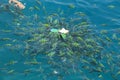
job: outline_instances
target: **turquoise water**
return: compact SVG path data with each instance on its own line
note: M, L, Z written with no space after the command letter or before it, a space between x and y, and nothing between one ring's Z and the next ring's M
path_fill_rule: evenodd
M20 10L8 4L8 0L0 0L0 80L120 80L120 62L119 64L120 58L120 19L120 0L106 0L102 1L98 0L86 0L88 1L82 0L19 0L26 6L24 10ZM50 32L51 29L60 29L64 28L70 31L68 32L70 33L62 35L58 32ZM84 46L86 41L90 41L96 44L95 46L89 43L89 47ZM84 40L77 41L79 36ZM76 40L76 45L70 44L75 42ZM62 43L66 44L62 48ZM64 53L60 56L60 52ZM100 50L98 53L96 49ZM80 35L76 34L80 32ZM91 45L93 46L91 50ZM74 51L72 52L69 51Z

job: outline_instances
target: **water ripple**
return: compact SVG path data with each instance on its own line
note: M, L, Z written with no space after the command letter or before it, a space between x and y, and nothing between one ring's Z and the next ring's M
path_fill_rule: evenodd
M73 2L69 2L69 1L64 2L59 0L60 1L54 0L46 0L44 1L49 2L61 5L68 5L73 4Z

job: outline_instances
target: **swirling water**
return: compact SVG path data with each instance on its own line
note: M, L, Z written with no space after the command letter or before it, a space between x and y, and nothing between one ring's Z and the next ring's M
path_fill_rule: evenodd
M24 17L24 19L20 19L22 18L20 17L21 13L17 13L5 10L4 11L2 6L8 4L8 0L0 0L0 80L119 80L120 78L120 63L119 65L120 57L120 49L119 51L120 45L120 9L120 0L106 0L102 1L98 0L86 0L88 1L82 0L37 0L41 2L41 4L39 4L34 0L20 0L25 4L26 8L20 12L22 12L22 17ZM90 24L90 25L96 32L98 35L103 30L107 31L107 35L110 37L115 38L117 38L113 36L116 35L119 41L113 40L113 45L106 49L107 54L103 60L97 61L104 64L104 70L100 71L99 70L97 71L89 69L87 68L92 68L87 66L83 63L78 60L77 62L77 60L71 65L70 61L64 62L59 61L56 57L56 61L53 62L58 62L58 64L53 63L52 62L53 66L48 64L49 60L46 56L38 56L36 57L40 64L36 65L27 65L25 64L30 64L25 61L29 60L29 56L27 57L23 56L25 41L28 36L24 35L25 36L14 35L19 31L17 29L21 28L26 27L26 34L27 32L30 36L29 30L34 29L38 26L39 21L34 20L33 21L31 17L35 17L37 14L40 18L39 20L44 22L45 17L49 15L50 14L56 13L61 15L62 14L67 20L68 21L73 18L75 17L76 19L79 18L73 15L76 13L78 12L82 12L86 15L85 19L87 19ZM28 22L34 23L34 26L26 26L27 21ZM3 41L2 38L8 38L8 41ZM4 46L6 45L11 47L12 48L6 47ZM34 6L35 10L31 10ZM15 26L15 21L14 21L15 19L17 23ZM107 53L111 51L114 53ZM19 30L20 34L22 30ZM12 47L9 45L13 45ZM10 61L14 61L10 63ZM4 30L9 30L7 31ZM91 70L89 71L86 70Z

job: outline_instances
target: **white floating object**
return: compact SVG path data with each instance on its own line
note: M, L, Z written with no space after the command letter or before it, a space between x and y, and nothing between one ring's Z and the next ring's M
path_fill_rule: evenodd
M59 30L60 33L66 34L70 31L65 29L65 28L61 28L63 29Z

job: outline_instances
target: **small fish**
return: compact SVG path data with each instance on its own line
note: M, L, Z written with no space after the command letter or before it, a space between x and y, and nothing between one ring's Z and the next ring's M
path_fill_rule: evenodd
M58 24L59 22L56 18L53 22L53 24Z
M118 71L116 75L120 75L120 71Z
M30 74L31 72L32 74L32 70L31 69L27 69L23 71L23 74L26 76Z
M35 9L39 11L40 9L38 6L34 6L34 10Z
M19 36L24 36L26 34L22 32L17 32L15 33L14 34L14 35Z
M8 63L4 65L7 65L5 66L13 65L17 63L18 62L13 60Z
M108 8L113 9L116 7L113 5L109 5Z
M48 27L51 25L46 23L44 24L43 25L43 26Z
M43 4L38 0L35 1L40 5Z
M102 24L100 25L102 26L106 26L108 25L104 23Z
M101 30L100 33L103 34L107 34L109 32L106 30Z
M118 39L116 34L115 32L112 36L112 39L117 40Z
M72 9L76 7L75 6L74 4L70 4L69 7L70 8Z
M0 41L8 41L12 39L9 38L0 38Z
M97 77L101 78L104 76L100 75Z
M98 61L97 63L96 59L92 58L92 61L90 63L94 65L97 65Z
M24 64L31 65L36 65L41 64L39 62L31 61L29 62L24 62Z
M111 39L107 36L106 35L105 39L110 42L111 42Z
M102 69L99 67L95 68L94 68L89 71L91 72L102 72Z
M55 54L55 52L52 52L48 53L49 58L50 57L53 57Z
M86 16L86 14L82 12L75 12L74 14L81 16Z
M41 63L39 62L34 58L32 61L28 61L24 62L24 64L33 65L37 65Z
M9 33L12 31L10 30L2 30L2 32Z
M88 61L84 59L82 59L82 62L85 63L89 64L89 61Z
M12 46L12 44L5 44L5 46L9 46L8 47Z
M54 29L50 29L51 32L58 33L60 31L57 29L52 28Z
M15 70L10 70L6 73L11 74L15 72Z
M99 66L104 68L105 66L101 63L98 64Z
M54 74L58 74L58 71L54 70L53 72Z

